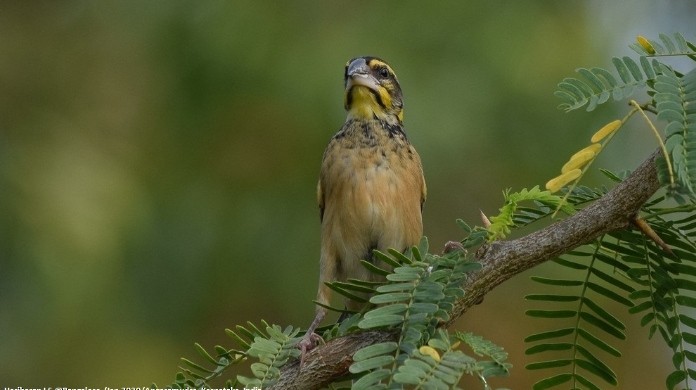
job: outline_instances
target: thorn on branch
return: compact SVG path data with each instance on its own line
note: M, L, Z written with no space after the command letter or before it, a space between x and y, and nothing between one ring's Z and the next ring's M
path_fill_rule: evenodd
M674 256L674 253L671 249L659 236L645 220L639 216L635 216L631 221L635 227L639 230L647 237L653 241L661 248L670 255Z
M491 223L489 219L484 213L481 209L480 211L480 215L483 225L484 228L488 229L491 225Z

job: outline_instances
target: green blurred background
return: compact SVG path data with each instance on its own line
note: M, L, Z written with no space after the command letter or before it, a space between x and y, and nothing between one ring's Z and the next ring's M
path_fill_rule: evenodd
M4 386L121 386L166 385L173 380L181 356L196 357L192 343L231 345L223 330L248 320L306 327L311 319L318 272L319 226L315 187L323 148L343 122L342 71L347 59L366 54L383 57L396 69L405 94L406 131L422 157L430 194L424 211L425 231L434 249L463 235L454 222L457 217L477 224L479 209L493 215L502 202L501 190L542 184L556 173L569 155L586 144L593 131L626 111L623 104L603 107L590 114L560 112L552 93L557 83L579 66L610 66L610 56L631 53L626 47L639 33L655 39L657 33L680 31L693 41L693 1L619 2L397 2L125 1L111 2L0 2L0 383ZM455 328L476 332L506 347L515 366L511 377L493 384L526 389L539 377L524 370L524 336L551 326L525 318L523 294L537 290L524 274L499 287L460 320ZM619 361L608 359L622 379L621 388L661 388L670 369L669 352L659 343L615 343L627 356ZM623 132L598 166L619 170L635 167L653 147L642 127ZM629 339L644 340L646 331L626 317ZM599 175L589 175L586 185L607 184ZM534 273L558 272L552 267L541 266Z

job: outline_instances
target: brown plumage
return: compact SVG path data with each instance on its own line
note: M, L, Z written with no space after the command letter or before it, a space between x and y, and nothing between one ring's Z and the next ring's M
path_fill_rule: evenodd
M317 191L321 220L321 249L319 287L316 301L329 305L330 290L324 283L336 280L344 281L350 278L365 280L377 280L376 276L365 269L360 263L361 259L371 261L375 249L382 251L393 248L403 252L418 243L423 231L421 214L422 206L426 198L426 187L419 155L408 140L402 126L403 104L401 90L393 70L383 60L373 57L360 57L347 62L345 74L345 106L348 116L342 128L333 137L324 152ZM313 332L326 315L326 309L317 305L315 318L300 345L303 355L314 347L317 337ZM348 299L345 306L352 311L360 310L361 304Z

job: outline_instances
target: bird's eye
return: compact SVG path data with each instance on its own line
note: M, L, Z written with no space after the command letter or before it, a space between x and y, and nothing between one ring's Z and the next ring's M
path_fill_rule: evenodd
M382 67L378 69L378 73L380 77L385 78L389 77L389 72L387 68L386 67Z

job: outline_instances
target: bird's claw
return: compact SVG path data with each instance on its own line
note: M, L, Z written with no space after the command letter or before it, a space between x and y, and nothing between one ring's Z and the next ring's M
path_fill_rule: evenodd
M315 348L321 341L322 345L324 342L323 338L317 334L313 332L307 334L299 341L298 345L298 349L300 349L300 370L304 366L305 358L308 353Z

